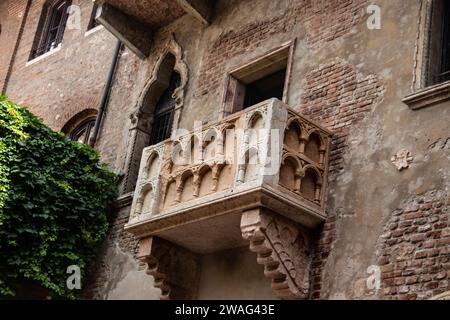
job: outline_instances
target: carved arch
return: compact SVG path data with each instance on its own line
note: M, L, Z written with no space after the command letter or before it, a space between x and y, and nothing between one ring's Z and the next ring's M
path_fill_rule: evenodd
M171 34L161 46L162 48L158 58L152 70L152 75L147 81L138 99L137 107L136 108L138 113L132 114L132 119L141 112L144 105L145 105L146 95L158 80L158 73L165 59L169 55L173 55L175 59L173 70L180 74L181 82L179 87L175 90L174 95L176 102L176 109L182 108L184 104L185 89L188 82L189 70L185 61L183 50L176 40L174 34ZM179 119L175 115L173 126L177 130Z
M149 209L149 213L152 213L154 209L155 201L155 196L154 194L156 190L156 188L154 184L150 182L148 182L141 187L139 193L137 197L135 213L133 217L134 218L141 215L145 213L147 213L144 209L146 201L150 201L150 208L146 208ZM152 197L149 200L148 197Z
M181 46L177 43L173 34L162 43L156 62L153 67L150 78L147 81L138 99L135 111L130 115L131 125L129 143L125 168L126 175L124 181L123 192L131 192L135 188L142 151L149 143L154 110L158 100L169 85L170 78L173 72L177 72L180 77L180 84L173 94L173 98L175 98L175 107L172 124L172 135L178 128L179 122L184 101L185 89L188 82L188 67L184 60L184 55Z
M322 135L317 130L313 130L308 133L308 135L307 140L305 145L305 149L304 151L305 155L313 161L322 165L323 163L324 154L326 150L326 145Z
M301 181L300 180L304 175L304 173L301 162L296 156L290 153L285 153L282 158L280 170L279 175L279 184L284 187L294 192L300 192L300 185Z
M145 176L144 179L147 179L155 177L151 175L150 176L150 171L154 164L155 165L160 165L161 160L162 162L162 157L158 151L153 151L150 155L146 161L144 169ZM154 162L157 161L157 163Z
M288 152L287 152L283 154L282 160L282 164L287 160L291 159L291 160L295 162L296 166L296 168L300 171L302 170L302 166L301 162L295 154Z
M292 150L299 152L301 152L301 145L302 135L304 134L304 130L298 120L294 118L291 118L286 127L284 137L284 142L283 140L284 145L291 149Z
M246 128L249 129L255 128L254 127L257 121L261 119L263 122L263 128L265 125L265 116L260 110L256 110L258 111L253 112L249 118L246 124Z
M87 120L91 120L89 119L95 120L98 114L98 109L88 108L77 113L71 117L61 129L61 132L67 135L69 134L81 124Z
M323 135L319 132L321 131L315 130L310 130L308 133L307 140L311 139L312 136L315 135L319 138L320 143L320 147L323 148L326 146L325 141Z
M216 190L217 186L217 182L215 178L214 172L218 170L214 170L215 166L211 166L207 164L203 164L199 169L197 174L198 176L197 196L203 196L212 192Z
M304 166L304 175L301 180L300 192L303 196L309 200L319 204L321 203L322 193L322 186L323 184L322 175L316 167L311 165Z

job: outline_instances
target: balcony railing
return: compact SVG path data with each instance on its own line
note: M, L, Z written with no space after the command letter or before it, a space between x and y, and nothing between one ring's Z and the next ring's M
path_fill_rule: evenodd
M193 131L180 134L174 138L147 148L143 152L138 181L134 196L129 223L125 228L140 238L156 235L179 244L196 252L209 252L230 247L241 245L242 239L239 229L239 213L257 208L264 208L309 228L314 228L325 219L325 202L330 141L331 133L288 107L277 99L271 99L204 127L199 127Z

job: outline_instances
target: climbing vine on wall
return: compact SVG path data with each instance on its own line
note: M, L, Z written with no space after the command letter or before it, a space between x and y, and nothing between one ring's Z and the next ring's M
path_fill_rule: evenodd
M32 284L45 289L49 296L55 298L76 298L80 291L68 289L66 283L68 276L67 267L75 265L80 268L82 281L86 279L90 263L95 257L97 247L105 237L108 227L108 210L117 192L117 176L100 163L98 154L88 146L70 141L61 134L54 132L24 108L10 101L5 97L0 97L0 297L16 296L18 288Z

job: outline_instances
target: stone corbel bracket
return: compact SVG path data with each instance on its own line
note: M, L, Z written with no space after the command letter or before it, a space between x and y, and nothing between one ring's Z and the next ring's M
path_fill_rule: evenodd
M288 300L303 300L308 298L309 294L309 279L311 259L311 255L310 244L307 233L294 223L290 222L283 218L264 211L263 209L256 209L242 213L241 228L242 234L245 239L250 241L250 251L257 253L257 262L265 267L264 275L272 280L272 288L277 297Z
M146 273L154 277L154 286L161 290L160 300L192 300L196 298L200 276L200 258L195 254L187 250L165 240L155 237L140 239L139 246L139 252L138 259L148 267Z

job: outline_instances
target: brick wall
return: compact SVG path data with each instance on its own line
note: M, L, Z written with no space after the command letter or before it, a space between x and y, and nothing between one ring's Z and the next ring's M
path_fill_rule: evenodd
M381 102L385 88L381 79L375 75L358 75L354 67L341 59L340 58L323 65L307 74L301 103L298 109L301 113L320 123L332 131L334 135L332 143L332 147L330 155L330 180L342 170L343 155L346 151L348 136L352 127L362 120L366 115L372 111L374 106Z
M296 108L301 113L322 124L334 133L330 155L329 176L331 182L343 169L343 159L348 146L348 137L352 129L372 111L377 104L381 103L385 89L383 82L380 78L374 75L366 75L358 74L354 66L341 59L335 59L309 72L305 78L304 91L300 103ZM326 222L317 234L315 251L313 255L312 276L312 287L311 298L316 299L321 298L323 268L332 249L333 243L336 239L336 228L337 214L328 210Z
M60 50L28 66L31 51L45 0L36 0L32 2L22 37L13 66L7 92L10 98L26 106L55 130L59 130L74 116L87 108L98 108L99 101L113 54L115 38L107 32L102 30L89 36L85 36L92 9L92 1L86 0L74 0L71 4L81 7L81 29L72 29L66 28ZM13 19L18 9L17 5L26 1L7 1L8 6L16 9L8 19ZM5 45L2 39L0 48Z
M10 64L19 35L26 10L28 0L19 0L17 1L2 1L0 4L0 22L1 26L0 43L0 93L4 90L6 78L11 65Z
M315 241L315 246L312 257L311 278L311 284L310 299L321 299L321 294L323 277L322 272L323 274L324 265L331 252L333 243L336 239L336 224L337 216L334 214L329 212L325 224L316 232Z
M450 228L449 217L450 197L442 191L430 191L422 195L413 196L392 213L385 225L384 232L381 237L379 246L380 254L378 262L382 269L382 290L381 294L384 299L428 299L434 296L450 290Z
M324 1L303 0L298 1L283 14L274 18L248 24L241 29L223 32L209 47L203 59L203 63L198 82L197 95L204 95L217 88L223 78L226 63L230 58L259 47L264 42L278 34L292 31L295 25L300 23L305 27L308 44L312 47L316 47L334 40L350 32L353 27L362 20L367 0L344 0Z
M43 119L45 123L56 130L61 130L67 123L74 125L70 120L74 119L83 120L79 116L92 116L98 108L108 71L112 61L116 39L105 30L100 30L87 36L85 35L92 10L92 0L73 0L71 4L80 6L81 12L81 30L66 28L60 50L32 64L27 66L45 0L34 0L30 8L13 67L7 93L12 99L26 106L34 113ZM12 51L14 39L17 35L26 0L19 1L1 1L0 8L2 31L0 38L0 73L2 81L6 73ZM104 246L112 246L117 242L124 251L134 253L136 249L137 244L130 234L126 233L123 228L128 219L127 214L122 213L112 220L112 226ZM94 296L97 288L102 285L108 272L105 268L104 255L100 255L92 269L91 282L88 294ZM116 149L105 150L99 150L104 159L115 156Z

